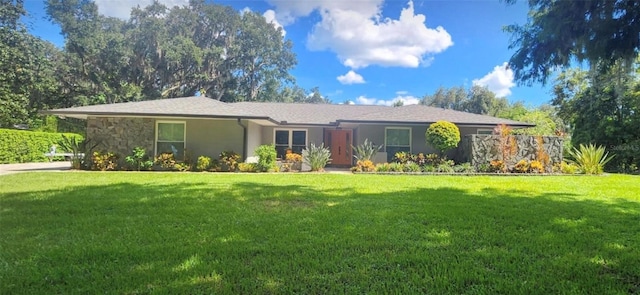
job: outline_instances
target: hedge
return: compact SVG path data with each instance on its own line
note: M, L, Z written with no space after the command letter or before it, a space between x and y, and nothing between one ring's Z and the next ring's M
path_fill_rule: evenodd
M81 141L83 136L72 133L53 133L29 131L5 129L0 129L0 164L15 163L38 162L43 162L49 160L43 155L48 152L50 148L55 143L58 147L56 153L71 152L63 150L59 143L63 140L62 134L68 137L78 137Z

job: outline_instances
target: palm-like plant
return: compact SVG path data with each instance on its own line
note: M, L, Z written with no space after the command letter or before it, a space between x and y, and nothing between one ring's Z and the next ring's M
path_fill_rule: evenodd
M323 171L325 166L332 160L330 158L331 154L328 148L324 147L324 145L316 146L311 142L310 148L302 150L302 155L304 163L310 166L311 171Z
M609 156L608 152L605 152L605 148L601 146L596 146L593 144L586 145L580 144L579 148L575 148L569 150L569 154L575 159L568 161L574 163L578 166L582 173L589 174L601 174L603 171L605 165L612 159L613 159L614 155Z
M365 139L365 141L361 144L357 146L351 146L354 151L354 158L358 161L371 161L372 159L376 154L382 147L382 145L377 146L367 139Z

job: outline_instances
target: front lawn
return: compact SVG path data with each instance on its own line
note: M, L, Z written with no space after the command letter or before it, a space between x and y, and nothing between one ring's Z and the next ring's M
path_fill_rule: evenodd
M311 174L231 174L95 172L34 173L0 176L0 294L88 294L99 293L132 294L164 293L179 294L262 294L267 293L334 294L424 293L433 294L640 294L640 177L623 175L546 177L365 175Z

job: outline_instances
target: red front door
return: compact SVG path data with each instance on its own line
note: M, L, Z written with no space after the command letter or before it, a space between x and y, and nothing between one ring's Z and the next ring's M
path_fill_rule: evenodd
M341 165L348 166L352 165L352 147L351 149L352 141L352 130L325 130L325 139L330 150L331 154L331 165Z

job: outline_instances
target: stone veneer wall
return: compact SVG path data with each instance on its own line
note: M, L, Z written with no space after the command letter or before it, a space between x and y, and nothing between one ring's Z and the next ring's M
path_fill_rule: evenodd
M470 162L476 169L479 165L488 163L493 160L500 160L501 156L499 150L499 143L500 137L493 135L467 135L462 143L461 148L464 154L465 161ZM516 140L517 150L515 155L511 156L510 160L507 164L507 168L512 168L516 162L523 159L528 160L537 160L536 158L538 147L538 140L539 136L515 135L513 136ZM543 146L544 152L549 155L550 164L546 168L547 172L551 172L551 166L562 161L563 157L563 138L554 136L542 136Z
M154 119L144 118L127 118L105 117L90 117L87 121L87 128L86 133L88 138L94 143L100 143L94 150L105 152L113 152L120 156L120 162L123 162L124 157L131 154L133 148L140 146L146 149L148 155L153 155L154 151L155 129L155 123Z

